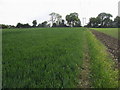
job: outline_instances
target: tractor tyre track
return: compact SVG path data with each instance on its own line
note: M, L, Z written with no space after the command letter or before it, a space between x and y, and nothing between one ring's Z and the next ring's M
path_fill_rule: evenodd
M80 76L80 82L79 87L82 88L90 88L91 87L90 82L90 63L89 50L87 41L87 37L85 37L85 42L84 46L85 44L84 49L84 58L83 62L82 69Z
M91 30L91 32L95 35L97 39L101 41L107 48L107 50L111 55L115 61L116 62L118 62L118 67L120 67L120 62L119 58L120 54L120 40L117 39L110 36L106 34L95 30Z

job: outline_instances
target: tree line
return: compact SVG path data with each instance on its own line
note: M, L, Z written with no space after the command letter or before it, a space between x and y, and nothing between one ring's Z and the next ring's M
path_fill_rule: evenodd
M25 24L19 23L18 22L16 26L7 25L1 24L1 25L3 29L6 28L28 28L35 27L33 28L38 27L81 27L81 22L78 16L79 16L78 13L74 12L75 13L71 13L67 15L66 15L65 19L67 20L62 19L62 16L60 14L53 12L52 13L48 15L50 15L50 20L49 21L45 21L41 23L38 23L37 20L33 20L32 23L32 25L30 25L27 23Z
M110 19L113 17L111 14L107 13L101 13L96 17L92 17L89 19L89 23L84 27L97 28L120 28L120 18L118 15L115 19L114 17L114 20Z
M45 21L41 23L38 23L37 20L33 20L32 23L32 25L30 25L27 23L25 24L19 23L18 22L16 26L12 25L6 25L2 24L0 25L3 29L6 28L30 28L35 27L33 28L38 27L81 27L81 21L80 21L78 13L74 12L75 13L71 13L65 16L65 20L61 18L63 17L59 14L54 12L50 13L52 14L48 14L50 15L50 19L49 21ZM114 20L110 19L113 17L111 14L107 13L101 13L96 17L91 17L89 20L88 24L83 27L96 28L120 28L120 18L118 15L115 19L114 17Z

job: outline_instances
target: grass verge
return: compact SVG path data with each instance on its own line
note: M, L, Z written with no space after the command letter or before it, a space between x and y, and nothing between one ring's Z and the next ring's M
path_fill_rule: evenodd
M89 49L90 53L91 67L90 66L91 70L91 76L90 74L92 86L95 88L117 88L118 86L118 69L116 69L114 68L114 64L115 64L111 58L109 58L108 53L107 54L106 49L104 45L100 43L90 31L88 31L87 35L88 33L87 38L89 39L88 42Z

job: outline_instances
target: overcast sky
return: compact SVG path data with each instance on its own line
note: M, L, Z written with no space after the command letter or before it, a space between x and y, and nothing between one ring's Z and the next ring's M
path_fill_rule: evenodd
M120 0L0 0L0 24L6 24L15 25L19 22L23 23L27 23L32 24L32 21L35 20L37 20L39 24L40 23L46 20L49 20L50 18L49 14L52 12L55 12L61 14L63 19L65 19L65 16L70 13L73 12L77 12L79 15L79 17L82 23L83 21L84 16L86 19L86 23L87 23L90 17L96 17L99 13L104 12L112 14L114 18L118 15L118 1Z

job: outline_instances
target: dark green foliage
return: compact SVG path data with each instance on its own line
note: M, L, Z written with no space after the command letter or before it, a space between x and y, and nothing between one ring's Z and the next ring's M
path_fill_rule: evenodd
M120 17L118 16L114 19L114 23L115 27L116 27L120 28Z
M93 17L92 19L91 17L87 26L90 27L97 27L95 28L99 27L100 21L100 19L99 18L95 18Z
M37 23L36 19L35 21L34 19L33 21L32 24L33 22L33 27L36 27Z
M0 28L5 29L5 28L9 28L9 26L4 24L0 24Z
M66 20L69 25L69 26L73 27L77 27L81 26L81 24L80 20L78 16L78 13L70 13L70 15L66 15Z
M107 13L101 13L96 17L100 19L100 27L107 27L111 24L113 24L111 22L113 21L109 18L113 17L111 14Z
M90 18L89 23L84 27L98 28L114 28L112 27L117 28L120 26L119 24L120 20L118 15L114 20L114 21L110 18L113 17L111 14L107 13L101 13L96 17L94 17Z
M0 29L3 28L1 29L11 28L15 28L15 26L14 25L10 25L0 24Z
M28 23L26 24L18 23L16 26L16 28L30 28L31 27Z
M50 26L47 21L46 21L42 22L42 23L37 26L39 27L50 27Z

